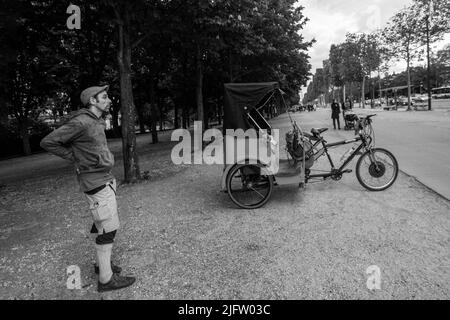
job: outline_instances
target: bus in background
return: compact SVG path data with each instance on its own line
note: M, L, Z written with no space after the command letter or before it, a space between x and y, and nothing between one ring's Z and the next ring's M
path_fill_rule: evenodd
M432 98L435 99L450 99L450 86L445 87L435 88L431 90L432 92Z

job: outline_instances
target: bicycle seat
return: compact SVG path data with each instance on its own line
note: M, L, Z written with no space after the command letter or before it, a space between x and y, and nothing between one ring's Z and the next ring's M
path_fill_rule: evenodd
M302 133L304 134L304 136L311 140L317 141L320 140L319 138L313 135L311 135L306 132Z
M328 131L328 128L317 129L313 128L311 131L311 133L315 136L319 136L320 134L325 132Z

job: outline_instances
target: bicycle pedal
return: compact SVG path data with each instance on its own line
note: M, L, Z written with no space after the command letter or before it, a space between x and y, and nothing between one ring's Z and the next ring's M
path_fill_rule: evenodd
M354 171L352 170L348 169L350 170L346 170L341 173L351 173Z

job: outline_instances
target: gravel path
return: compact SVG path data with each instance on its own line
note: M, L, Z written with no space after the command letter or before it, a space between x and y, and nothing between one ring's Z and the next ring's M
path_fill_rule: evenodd
M70 167L44 175L23 177L21 181L10 181L0 189L0 299L450 299L450 225L449 221L450 203L405 174L400 174L398 182L387 192L373 193L365 191L358 183L354 174L344 176L342 181L308 185L307 190L300 190L294 186L277 187L269 203L262 209L251 211L236 209L226 194L220 192L221 166L176 167L170 161L171 143L166 142L156 146L142 145L141 168L150 172L150 179L139 184L118 186L118 199L122 228L117 237L114 258L124 269L124 273L137 275L138 281L134 286L120 291L103 294L96 293L96 281L92 268L94 249L88 233L90 221L83 195L79 194ZM66 290L66 267L77 264L81 269L83 290ZM366 269L373 264L381 269L381 290L368 291ZM123 165L118 160L116 171Z

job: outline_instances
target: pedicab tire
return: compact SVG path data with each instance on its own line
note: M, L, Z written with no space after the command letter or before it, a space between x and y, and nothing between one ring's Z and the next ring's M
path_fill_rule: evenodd
M376 148L372 150L374 151L372 152L379 152L387 154L391 159L393 162L395 169L395 174L392 180L386 185L381 188L374 188L363 182L360 171L361 169L361 165L364 158L367 157L370 151L365 152L358 160L356 167L356 175L359 182L363 187L370 191L376 192L380 192L386 190L392 186L394 184L398 177L399 171L399 167L398 162L394 155L389 151L385 149L380 148Z
M227 192L232 202L242 209L252 210L260 208L264 206L269 200L273 192L274 182L274 180L273 176L268 176L269 180L269 191L264 200L260 202L255 205L250 206L242 204L234 198L231 192L230 193L231 187L231 179L238 170L244 168L242 167L250 166L254 166L256 165L244 164L237 164L230 170L227 176L226 187L227 185Z

